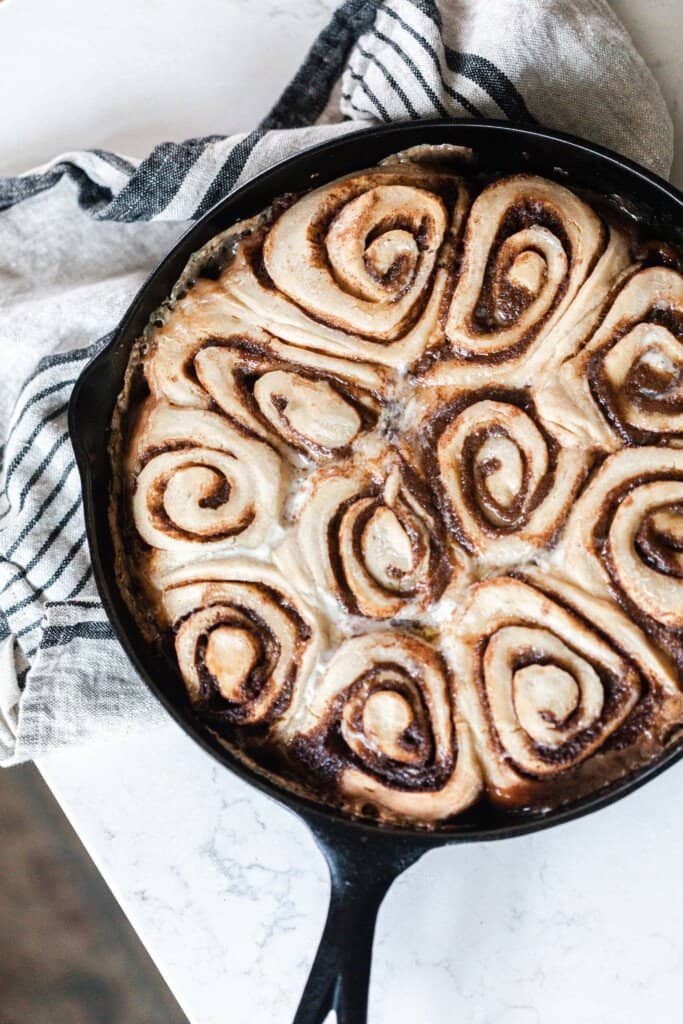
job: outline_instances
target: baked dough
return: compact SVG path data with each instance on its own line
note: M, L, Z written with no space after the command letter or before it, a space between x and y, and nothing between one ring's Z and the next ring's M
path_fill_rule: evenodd
M433 827L487 801L512 812L556 806L597 790L657 756L679 735L683 714L683 278L671 248L639 245L636 228L603 202L587 200L561 183L525 174L488 180L439 151L404 154L301 195L278 198L264 214L230 228L193 256L184 274L135 347L113 425L114 486L111 511L120 586L144 634L173 659L199 721L260 771L354 814Z

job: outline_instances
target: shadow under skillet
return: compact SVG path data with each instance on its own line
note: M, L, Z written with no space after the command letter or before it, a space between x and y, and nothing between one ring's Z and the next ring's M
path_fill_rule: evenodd
M0 1024L187 1024L187 1020L34 765L27 765L0 771Z

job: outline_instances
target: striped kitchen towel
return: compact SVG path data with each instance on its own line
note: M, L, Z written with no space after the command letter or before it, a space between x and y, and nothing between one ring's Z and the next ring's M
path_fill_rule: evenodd
M39 170L0 182L0 321L4 385L0 392L0 434L4 442L0 483L0 762L9 765L85 739L120 736L122 731L163 721L163 715L132 671L116 641L99 602L88 557L77 473L67 432L67 404L74 381L91 356L103 346L144 277L190 221L250 177L300 149L370 122L441 116L487 116L565 129L601 142L667 175L672 161L672 126L658 87L606 0L345 0L316 41L296 76L258 129L245 135L162 143L142 163L100 150L65 154Z

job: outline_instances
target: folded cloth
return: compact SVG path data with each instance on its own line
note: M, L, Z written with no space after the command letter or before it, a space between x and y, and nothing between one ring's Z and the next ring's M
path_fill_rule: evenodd
M115 638L98 599L85 538L78 477L67 432L67 405L73 383L89 359L103 346L145 276L187 224L253 175L303 148L370 122L441 116L496 117L569 130L605 144L667 175L672 162L672 125L659 89L620 23L604 0L449 0L345 0L316 41L296 76L258 129L246 135L210 137L160 145L142 163L100 150L67 154L33 173L0 181L0 330L4 365L0 407L0 429L5 441L0 482L0 763L16 763L64 746L155 725L165 716L133 671Z

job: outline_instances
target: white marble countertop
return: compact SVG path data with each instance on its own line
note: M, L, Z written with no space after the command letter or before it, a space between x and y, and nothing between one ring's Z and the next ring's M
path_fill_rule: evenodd
M450 847L428 853L393 885L380 912L373 959L370 1024L638 1024L675 1024L683 973L683 906L681 875L683 840L683 763L620 803L592 816L536 835L503 842ZM173 724L151 736L56 757L40 767L193 1024L290 1024L324 922L328 888L325 865L304 827L288 812L253 791L206 756Z
M676 1018L683 969L681 857L683 846L683 768L682 764L615 807L556 830L509 842L444 849L427 855L395 884L381 910L373 960L370 1024L576 1024L670 1024ZM170 722L149 736L50 757L40 767L193 1024L286 1024L291 1020L325 917L328 885L323 861L302 824L220 768ZM190 7L179 0L122 0L116 5L87 5L81 0L5 0L0 5L0 92L13 95L0 120L0 172L20 171L65 149L99 145L142 156L159 140L249 128L266 109L335 4L327 0L206 0ZM683 185L683 4L678 0L615 0L614 4L661 83L677 126L678 146L674 180ZM238 24L242 43L234 49L230 42Z

